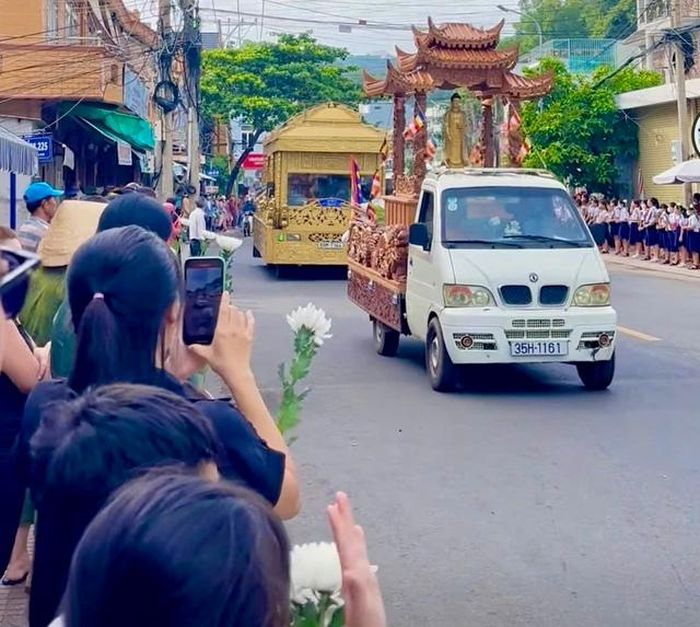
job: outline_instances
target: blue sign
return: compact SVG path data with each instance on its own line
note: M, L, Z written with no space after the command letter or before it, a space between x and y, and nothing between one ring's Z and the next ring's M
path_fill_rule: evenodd
M53 141L51 135L32 135L30 136L25 136L24 140L31 144L37 150L38 160L39 163L47 163L53 161Z
M127 65L124 68L123 93L123 98L125 106L145 120L148 120L148 91L144 83L140 79L136 73L131 70Z
M318 204L322 207L327 208L341 208L346 202L339 198L324 198L318 200Z

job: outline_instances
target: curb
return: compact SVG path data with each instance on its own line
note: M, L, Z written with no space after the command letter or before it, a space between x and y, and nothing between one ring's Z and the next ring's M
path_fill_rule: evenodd
M670 278L682 278L694 280L700 280L700 271L689 270L684 268L662 266L646 261L635 260L628 258L612 257L609 255L604 255L605 264L609 266L626 267L632 269L639 270Z

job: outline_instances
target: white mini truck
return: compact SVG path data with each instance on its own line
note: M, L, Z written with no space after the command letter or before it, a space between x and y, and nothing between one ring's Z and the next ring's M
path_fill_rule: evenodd
M616 311L611 307L609 275L593 238L564 186L546 171L518 169L442 169L428 174L422 186L414 223L410 226L407 277L405 282L387 280L371 269L349 260L348 297L368 313L373 324L376 349L380 355L392 356L397 352L400 334L410 335L425 342L427 372L433 388L445 392L456 384L458 366L470 364L543 363L566 363L575 365L581 380L588 389L603 390L612 383L615 366Z

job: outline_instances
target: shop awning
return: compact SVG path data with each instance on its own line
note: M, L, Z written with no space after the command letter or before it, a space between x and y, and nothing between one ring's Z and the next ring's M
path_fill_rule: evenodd
M32 145L18 137L6 129L0 127L0 170L3 170L25 175L32 176L36 174L38 170L38 164L37 151Z
M136 150L141 152L152 151L155 145L153 131L150 124L139 116L122 112L104 105L80 103L80 104L62 103L59 109L59 114L67 114L86 122L107 138L113 141L123 141L128 143Z

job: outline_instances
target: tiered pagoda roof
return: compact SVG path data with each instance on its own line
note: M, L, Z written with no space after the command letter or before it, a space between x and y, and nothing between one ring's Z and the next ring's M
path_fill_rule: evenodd
M450 23L437 26L429 17L427 31L413 29L416 52L409 53L397 48L397 65L387 62L387 75L382 79L376 79L365 71L364 76L364 90L367 96L374 97L397 94L410 94L438 89L453 89L463 86L479 96L486 97L497 94L520 99L537 98L551 91L552 76L548 75L529 79L512 72L518 60L518 47L502 50L497 49L504 21L489 29L478 28L468 24Z

